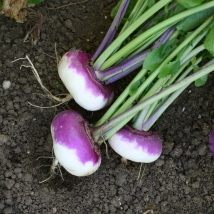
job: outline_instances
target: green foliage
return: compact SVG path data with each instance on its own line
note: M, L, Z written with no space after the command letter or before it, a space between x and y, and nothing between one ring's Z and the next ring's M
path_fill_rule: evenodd
M191 8L199 5L205 0L177 0L182 6L186 8Z
M195 81L195 86L198 87L202 86L206 83L208 76L209 75L205 75ZM196 72L200 70L200 67L197 65L193 65L193 71Z
M148 6L149 8L153 6L156 2L155 0L149 0L148 2Z
M209 75L206 75L200 78L195 81L195 86L198 87L202 86L206 83L208 76Z
M205 47L210 53L214 55L214 26L213 26L207 35L205 39L204 44Z
M138 0L130 0L130 2L126 11L125 16L124 14L124 19L127 20L129 16L136 4ZM122 2L122 0L120 0L116 6L112 9L111 13L111 17L114 18L116 16L117 12L118 11L120 6Z
M29 5L32 4L38 4L44 1L45 0L28 0L27 4Z
M177 73L180 67L180 60L176 60L178 61L169 62L168 64L164 65L164 66L161 70L158 76L158 78L164 78L170 75L173 75Z
M168 6L167 4L164 8L164 14L154 17L152 20L153 25L155 25L165 20L170 17L172 17L172 16L177 14L185 10L185 9L182 5L178 4L177 4L175 8L172 10L173 9L169 10L168 7Z
M60 87L60 83L57 81L56 80L55 84L58 89Z
M150 52L146 57L144 61L143 68L148 69L146 70L154 71L163 61L174 49L176 46L177 41L176 39L172 39L161 45L156 49Z
M2 1L0 0L0 8L2 8Z
M190 16L189 16L176 25L177 30L187 32L194 29L195 28L200 25L208 18L212 15L213 15L214 11L214 7L208 9L192 15Z

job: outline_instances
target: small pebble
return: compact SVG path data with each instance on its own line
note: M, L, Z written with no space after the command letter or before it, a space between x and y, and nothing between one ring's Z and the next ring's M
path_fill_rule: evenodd
M53 209L53 213L57 213L57 208L54 207Z
M11 82L9 81L5 81L7 80L3 81L3 84L2 85L4 90L6 90L10 88L11 84Z

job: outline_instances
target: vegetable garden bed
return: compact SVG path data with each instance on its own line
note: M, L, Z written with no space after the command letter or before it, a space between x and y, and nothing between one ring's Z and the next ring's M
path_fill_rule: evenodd
M49 177L49 172L52 161L52 140L50 132L50 125L54 117L60 112L69 108L79 111L89 121L94 124L101 118L108 108L93 112L81 109L73 100L66 104L51 108L39 108L32 106L27 102L44 107L55 105L55 102L44 96L44 92L36 80L31 68L21 67L27 60L12 62L16 59L22 58L28 55L38 72L45 86L53 95L67 93L66 89L58 76L56 55L61 56L72 48L82 49L88 53L94 53L101 42L112 21L109 15L116 2L112 1L96 0L87 1L56 9L52 9L70 3L66 0L58 1L45 1L34 8L43 15L44 20L41 26L41 33L36 45L32 45L29 41L23 43L28 27L24 24L19 23L0 15L0 83L11 81L11 87L6 90L0 87L0 163L1 167L0 178L0 213L113 213L143 213L147 211L158 213L210 213L214 212L213 195L213 182L214 164L210 148L208 135L214 127L214 114L213 105L214 99L213 80L213 74L210 74L208 80L204 86L197 88L192 84L177 98L157 121L152 128L160 137L163 143L163 151L160 157L156 162L148 164L133 163L129 161L126 166L121 162L121 158L108 146L108 157L104 143L101 147L102 163L98 170L88 177L75 177L61 167L62 177L58 169L52 178L45 182L39 183ZM119 95L138 71L115 83L115 98Z

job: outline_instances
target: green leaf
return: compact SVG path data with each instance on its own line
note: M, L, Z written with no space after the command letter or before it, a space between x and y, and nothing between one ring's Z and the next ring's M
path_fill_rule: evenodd
M214 25L210 30L206 37L204 41L204 45L205 47L210 53L214 54Z
M206 82L208 78L208 74L206 75L205 75L195 81L195 86L198 87L203 86ZM194 72L198 72L200 69L201 68L197 65L193 65L193 70Z
M193 70L194 72L198 72L200 69L201 68L197 65L193 65Z
M210 52L205 49L202 53L202 60L207 59L209 60L213 58L213 56Z
M159 76L158 74L158 78L164 78L170 75L173 75L177 73L180 67L180 60L176 60L178 61L169 62L168 64L164 65L164 66L160 71Z
M134 7L138 0L131 0L126 11L125 16L124 14L124 19L128 19L128 18L132 11ZM120 0L116 6L112 9L111 13L111 17L114 18L115 18L116 15L119 9L122 2L122 0Z
M144 79L138 80L132 84L130 88L129 93L130 96L134 95L136 91L137 91L139 86L144 82L145 78L142 78Z
M2 8L2 4L3 5L1 0L0 1L0 8Z
M206 75L200 78L195 81L195 86L198 87L202 86L206 83L208 76L209 75Z
M177 0L182 6L186 8L191 8L199 5L205 0Z
M196 56L195 56L191 58L191 62L193 65L193 69L194 71L194 66L197 66L193 64L195 64L197 60Z
M114 18L116 16L117 12L118 11L120 6L122 2L122 0L120 0L116 6L112 9L111 13L111 17Z
M27 4L29 5L32 4L38 4L44 1L45 0L28 0Z
M187 32L194 29L195 28L203 23L206 19L212 15L213 15L214 11L214 7L208 9L192 15L190 16L189 16L177 24L176 28L178 29L176 30Z
M147 55L145 59L143 64L143 68L148 69L146 70L154 71L162 62L174 49L177 42L177 40L176 39L172 39L161 45L156 49L152 51L148 54Z
M148 2L148 6L149 8L153 6L156 2L155 0L149 0Z
M58 89L60 87L60 83L57 81L56 80L55 84Z
M185 10L185 8L179 4L172 10L170 10L169 11L168 6L167 4L164 8L164 14L158 15L160 16L155 16L152 20L153 25L155 25L161 22L162 21L166 20L168 18L181 12Z

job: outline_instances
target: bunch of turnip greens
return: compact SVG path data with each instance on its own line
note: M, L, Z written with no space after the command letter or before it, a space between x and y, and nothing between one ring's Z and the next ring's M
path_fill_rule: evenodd
M158 17L155 15L155 23L152 24L153 16L147 23L150 27L135 39L129 43L139 43L150 35L163 27L169 26L173 26L175 30L169 41L161 45L156 49L150 52L145 59L141 70L119 97L97 123L95 126L103 126L102 129L103 136L107 139L127 123L132 120L132 124L135 129L148 131L154 123L167 107L188 85L177 91L170 97L168 95L156 100L145 107L139 112L129 117L125 116L117 116L126 111L138 102L140 103L173 84L185 78L191 71L196 72L200 70L199 63L202 64L210 60L208 64L212 64L212 55L214 51L214 39L213 35L214 31L213 24L214 1L191 1L178 1L178 4L174 3L172 8L180 8L178 14L171 17L165 16L163 17L168 17L162 21L157 23ZM198 86L205 84L208 75L204 75L195 81L195 85ZM118 56L126 54L129 50L126 46L118 51ZM118 119L111 125L111 121L118 117L122 119ZM95 132L97 136L100 130L98 128ZM108 125L103 125L109 120ZM202 11L199 10L206 7L206 9ZM170 11L166 7L164 11ZM108 61L111 63L111 56Z

